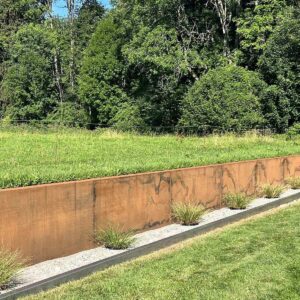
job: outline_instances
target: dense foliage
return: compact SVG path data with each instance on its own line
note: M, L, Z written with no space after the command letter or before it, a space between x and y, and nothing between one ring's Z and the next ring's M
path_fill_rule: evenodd
M147 131L152 130L185 132L187 127L194 128L193 132L202 132L205 127L210 133L213 127L223 131L238 131L256 128L270 128L282 133L300 119L300 85L299 81L300 23L298 1L290 0L148 0L112 0L113 7L107 11L97 0L65 0L69 12L65 19L52 14L52 1L40 0L5 0L0 9L0 116L5 122L43 120L62 123L66 125L93 128L100 126L115 127L121 130Z
M184 131L193 132L202 132L209 133L218 130L226 131L232 129L238 132L243 131L257 127L261 128L264 124L260 100L266 85L259 77L257 73L245 70L244 68L231 65L225 67L221 67L211 70L197 81L187 94L183 101L183 110L181 119L179 124Z

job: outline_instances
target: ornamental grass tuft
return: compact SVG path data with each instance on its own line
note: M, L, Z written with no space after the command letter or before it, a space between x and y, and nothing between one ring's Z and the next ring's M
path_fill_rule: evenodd
M286 188L284 185L277 185L265 184L267 185L263 185L261 189L262 191L262 196L263 196L269 199L275 198L279 198L280 196Z
M202 205L190 203L185 203L182 202L178 203L174 203L172 206L172 215L173 219L181 223L181 224L186 226L191 225L195 225L199 224L200 217L204 214L206 210L204 206Z
M16 276L19 272L25 265L25 261L23 260L18 252L11 252L7 250L0 248L0 290L5 288L14 280Z
M227 193L223 198L223 200L222 201L224 205L231 209L246 209L252 198L248 196L244 193Z
M291 177L287 179L286 182L292 189L300 189L300 177Z
M129 248L134 242L135 240L131 231L125 232L114 226L109 226L108 228L101 230L97 231L95 234L95 242L100 245L102 245L107 248L110 249L120 250Z

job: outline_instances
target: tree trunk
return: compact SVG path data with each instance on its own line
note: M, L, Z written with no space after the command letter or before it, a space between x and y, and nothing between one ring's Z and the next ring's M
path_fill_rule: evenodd
M228 7L227 2L227 0L208 0L211 2L215 9L218 15L220 23L222 29L223 39L223 50L224 56L228 57L230 53L229 44L229 26L232 20L232 14Z
M53 62L54 66L54 74L55 80L59 95L60 104L62 105L64 98L64 93L61 80L61 74L59 70L59 62L57 50L55 50ZM54 30L53 17L51 12L52 12L52 0L48 1L48 11L50 22L50 26L52 30Z
M75 49L74 28L75 10L75 1L73 0L67 0L68 16L70 27L70 56L69 69L70 84L72 92L74 92L75 82L75 59L74 55Z

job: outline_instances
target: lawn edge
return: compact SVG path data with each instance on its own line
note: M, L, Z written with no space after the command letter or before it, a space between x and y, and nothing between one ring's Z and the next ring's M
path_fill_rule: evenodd
M29 190L33 188L46 187L51 187L55 185L59 186L66 184L74 184L90 182L98 181L102 181L115 179L119 179L130 178L139 176L163 174L164 173L174 173L180 171L187 171L201 169L199 168L218 167L229 166L242 163L260 162L266 160L266 161L275 160L282 160L292 158L300 157L300 152L297 153L289 154L288 155L264 156L257 158L250 159L232 160L223 162L219 162L206 164L201 164L190 166L182 167L178 167L154 170L149 170L126 173L118 175L97 176L88 178L75 179L55 181L51 181L47 182L28 185L13 186L9 187L0 188L0 192L8 191L23 190Z
M8 292L4 294L0 295L0 300L17 299L20 297L26 296L38 293L58 286L69 281L78 280L91 274L119 264L130 261L163 249L178 243L210 232L228 225L248 218L273 209L280 206L294 201L300 199L300 192L281 198L277 200L258 207L252 208L246 211L242 211L237 214L230 216L224 218L178 234L160 240L149 244L138 247L102 260L49 278Z

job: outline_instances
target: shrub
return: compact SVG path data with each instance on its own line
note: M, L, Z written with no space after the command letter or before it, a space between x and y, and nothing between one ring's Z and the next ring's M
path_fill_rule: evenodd
M224 205L231 209L246 209L247 207L247 206L251 200L251 198L245 194L243 193L229 193L224 196L223 201L222 201Z
M300 177L290 177L292 178L288 178L286 181L287 184L293 189L300 189Z
M189 91L183 101L183 105L182 116L178 124L179 128L183 127L190 132L200 132L210 133L215 130L222 131L243 131L255 128L264 124L260 99L266 86L257 73L244 69L243 67L232 66L221 67L211 70L199 80L194 85Z
M117 249L115 250L125 249L129 248L133 243L135 239L133 237L132 232L124 232L122 231L118 228L111 226L110 226L106 229L101 230L95 233L95 241L100 245L104 245L106 248L111 249Z
M6 250L2 249L0 249L0 290L5 288L15 277L20 270L25 266L24 262L21 258L18 252L10 252Z
M263 186L262 187L262 195L267 198L277 198L281 195L285 188L283 185L275 185L267 184Z
M64 102L48 115L45 121L51 125L51 124L56 125L54 124L62 125L68 127L87 127L88 121L88 116L84 110L82 108L75 104L70 102Z
M288 129L287 133L287 137L290 139L292 139L298 136L300 136L300 123L297 123L295 124Z
M174 219L178 221L183 225L195 225L199 224L199 220L201 216L205 213L205 208L201 205L199 205L191 203L176 203L172 205L172 215Z
M144 132L146 129L146 125L141 116L140 110L138 106L134 104L126 103L124 103L120 108L116 114L112 119L111 122L113 124L113 128L114 128L119 131L130 132Z

